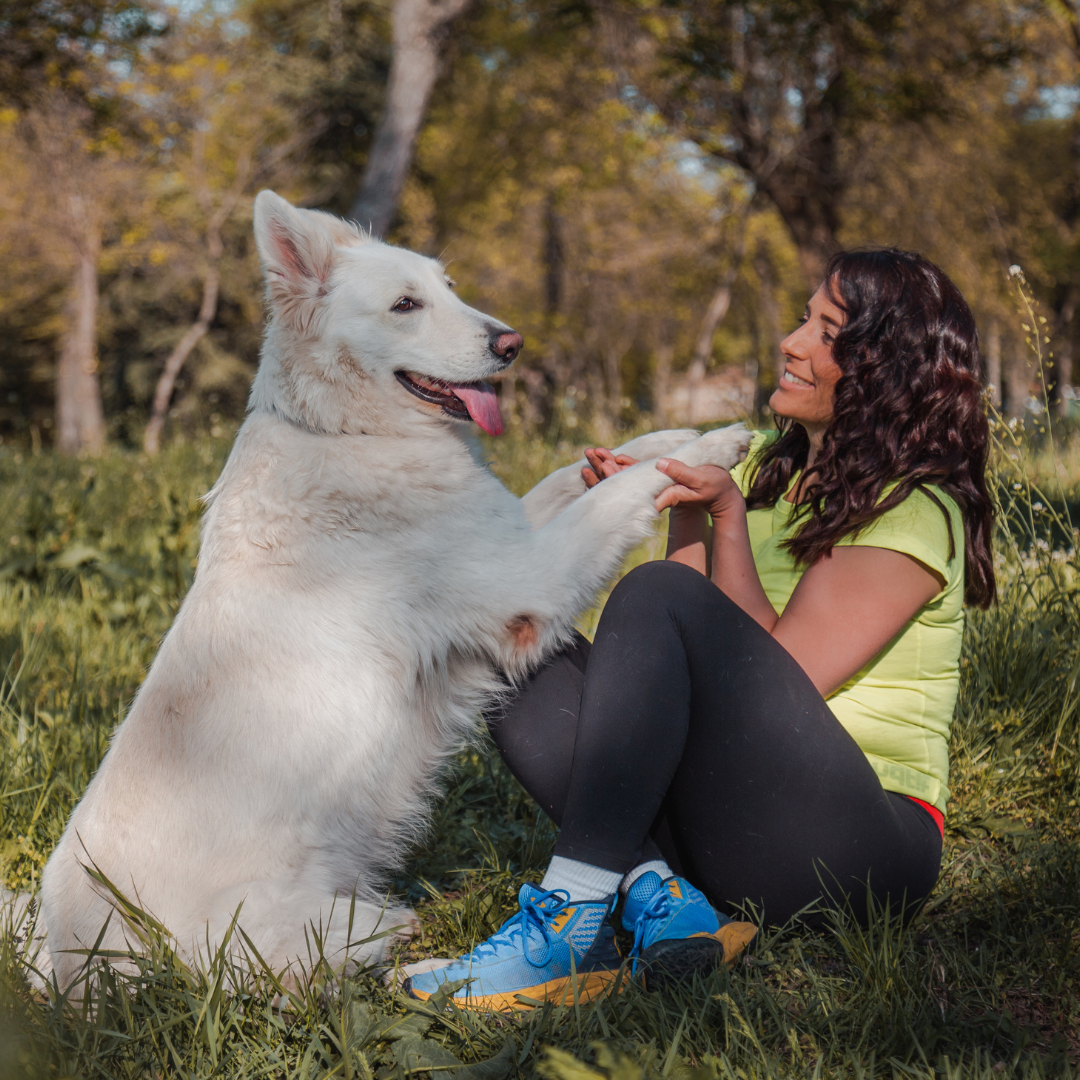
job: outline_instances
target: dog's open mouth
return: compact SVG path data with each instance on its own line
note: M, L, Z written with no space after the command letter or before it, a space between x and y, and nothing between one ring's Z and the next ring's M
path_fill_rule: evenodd
M402 385L421 400L441 406L444 412L456 419L465 420L470 418L489 434L495 436L502 435L503 425L497 398L493 387L486 382L452 383L432 377L400 370L395 372L395 376Z

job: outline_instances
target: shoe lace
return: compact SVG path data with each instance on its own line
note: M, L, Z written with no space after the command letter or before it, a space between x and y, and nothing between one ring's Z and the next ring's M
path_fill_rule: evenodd
M564 890L554 890L537 894L521 902L519 912L507 920L496 933L476 946L468 956L475 963L489 954L497 952L500 947L513 945L516 938L520 939L523 956L533 967L543 967L551 958L555 944L548 924L564 910L569 902L569 894ZM529 928L535 928L544 940L543 955L537 960L529 952ZM557 901L547 906L546 901Z
M659 888L642 910L635 921L634 934L634 940L630 955L633 959L632 976L636 976L642 951L642 946L650 921L667 916L671 909L671 898L666 888Z

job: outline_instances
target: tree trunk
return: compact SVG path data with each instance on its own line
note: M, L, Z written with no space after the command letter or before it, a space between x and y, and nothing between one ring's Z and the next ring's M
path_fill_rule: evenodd
M665 343L656 350L656 362L652 387L654 412L661 427L666 427L668 423L668 416L667 399L670 392L671 373L674 354L674 348L671 344Z
M100 233L88 227L80 243L67 306L67 317L56 374L56 411L57 447L61 453L73 455L85 452L97 455L105 446L105 428L96 350L96 321L98 301L98 258L100 251Z
M554 324L562 309L565 256L565 250L562 238L562 223L558 212L554 193L549 192L545 204L545 240L543 260L545 269L545 312L550 326Z
M1028 347L1022 338L1017 338L1012 353L1006 366L1005 377L1005 398L1004 402L1007 418L1018 419L1024 416L1031 390L1032 364Z
M754 260L755 269L761 284L760 304L765 326L765 344L771 354L771 362L763 370L770 371L777 385L785 369L785 358L781 350L781 344L784 338L779 301L776 294L776 283L772 265L766 251L760 248Z
M1001 348L1001 328L998 320L994 318L991 322L988 334L986 369L986 380L990 393L991 404L996 408L1000 409L1002 404L1002 371Z
M197 129L193 139L193 158L196 176L196 193L207 218L205 233L207 269L204 281L202 299L196 321L189 327L167 359L156 386L149 420L144 435L144 451L154 455L160 450L161 436L177 379L188 357L208 331L216 315L220 291L221 271L220 265L224 250L221 231L247 187L252 174L251 152L241 153L233 183L221 198L219 205L214 209L212 191L205 172L205 136ZM272 158L262 162L262 168L267 168Z
M614 422L621 416L623 405L623 389L622 360L628 350L621 342L607 348L604 352L604 371L608 402L607 411L609 418Z
M1057 342L1048 377L1050 405L1056 415L1064 416L1068 414L1071 404L1071 388L1073 369L1073 348L1072 325L1076 308L1076 294L1073 288L1069 287L1062 298L1057 312L1056 329Z
M1056 411L1058 415L1064 417L1069 415L1073 398L1073 387L1072 383L1073 371L1073 344L1071 339L1063 339L1060 345L1060 351L1056 358Z
M687 372L686 381L688 396L687 422L691 425L698 423L697 406L699 399L699 392L706 373L704 364L699 357L695 357L689 366Z
M764 147L738 154L736 160L753 178L756 184L777 209L796 247L808 291L812 293L822 282L828 260L839 248L837 236L840 223L840 210L844 189L836 158L836 135L820 134L804 143L802 153L789 155L790 160L777 165L774 151L766 152Z
M526 381L527 395L526 422L534 428L548 422L547 412L553 413L555 399L562 396L570 385L575 385L581 374L565 351L562 330L562 318L565 295L565 246L563 240L563 221L559 213L555 192L549 191L545 199L541 259L544 270L544 285L543 303L546 346L544 353L532 362L536 367L530 375L526 369L521 372ZM550 396L551 402L541 405L541 393Z
M525 423L529 428L538 429L550 423L555 384L550 373L534 368L524 367L518 373L525 387Z
M341 0L328 0L328 19L330 26L331 39L330 43L331 61L331 71L335 79L340 78L344 55L344 37L343 16Z
M592 436L600 445L611 446L614 441L614 427L607 405L606 387L602 369L603 365L593 365L586 372L583 379L589 402Z
M732 270L728 273L714 294L704 316L694 351L692 363L700 366L703 376L712 355L713 343L717 329L729 310L731 301L732 287L736 271Z
M425 116L430 95L440 71L440 52L447 29L468 7L470 0L446 0L441 4L426 0L396 0L392 15L393 53L383 114L378 126L360 190L351 208L351 218L378 237L384 236L392 223L413 155L415 140Z
M807 245L801 244L797 245L799 259L808 291L812 294L824 280L826 267L829 259L836 248L831 244L827 245L817 242Z
M517 421L517 392L516 388L517 378L516 372L511 368L506 371L498 382L498 391L500 407L506 426L513 426Z
M809 200L796 197L787 198L782 195L774 195L773 200L795 244L808 293L812 294L824 280L826 266L830 257L839 247L834 227L826 220L823 213L816 212L814 207L807 205Z

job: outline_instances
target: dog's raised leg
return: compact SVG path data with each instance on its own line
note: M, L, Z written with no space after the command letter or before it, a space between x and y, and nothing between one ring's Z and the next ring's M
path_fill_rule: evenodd
M581 476L581 469L589 463L583 457L578 462L555 471L539 483L522 498L527 518L535 529L543 526L588 490ZM699 437L697 432L691 429L673 429L650 433L631 440L614 450L615 455L626 455L639 460L654 459L671 453Z
M500 660L505 671L522 671L537 657L564 637L573 616L586 607L617 569L630 550L649 535L657 514L653 503L657 495L673 481L655 468L655 458L630 467L597 485L533 533L534 541L528 551L529 567L519 567L515 579L519 587L506 599L520 606L506 618L506 646ZM671 456L693 466L713 464L730 469L743 457L751 436L741 424L696 438L673 451Z

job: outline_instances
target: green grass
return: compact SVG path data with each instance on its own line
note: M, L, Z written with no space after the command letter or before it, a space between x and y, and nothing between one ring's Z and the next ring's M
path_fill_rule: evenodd
M1080 1070L1080 568L1067 543L1049 543L1053 494L1067 504L1080 486L1080 465L1026 448L1000 448L1000 494L1013 526L1001 544L1002 603L991 612L971 612L963 657L963 684L953 736L953 787L942 878L924 912L905 929L882 913L864 933L838 917L825 933L790 929L761 939L743 963L667 994L650 994L634 987L611 1001L504 1017L424 1007L363 974L328 993L320 981L283 1001L271 975L242 976L219 963L206 972L189 972L156 937L138 976L103 975L83 1004L49 1002L31 992L23 976L20 944L9 934L0 941L0 1077L336 1076L386 1080L414 1075L482 1080L539 1075L551 1080L635 1080L642 1077L951 1077L1074 1076ZM0 450L0 793L0 873L9 887L30 890L190 584L198 549L199 496L209 488L228 449L224 439L171 447L156 461L117 451L92 464ZM420 905L424 934L400 958L462 951L491 931L512 909L518 883L539 874L551 850L553 830L491 751L473 749L458 755L424 843L396 887ZM572 447L513 436L493 446L499 473L518 492L574 456ZM660 537L635 558L659 551Z

